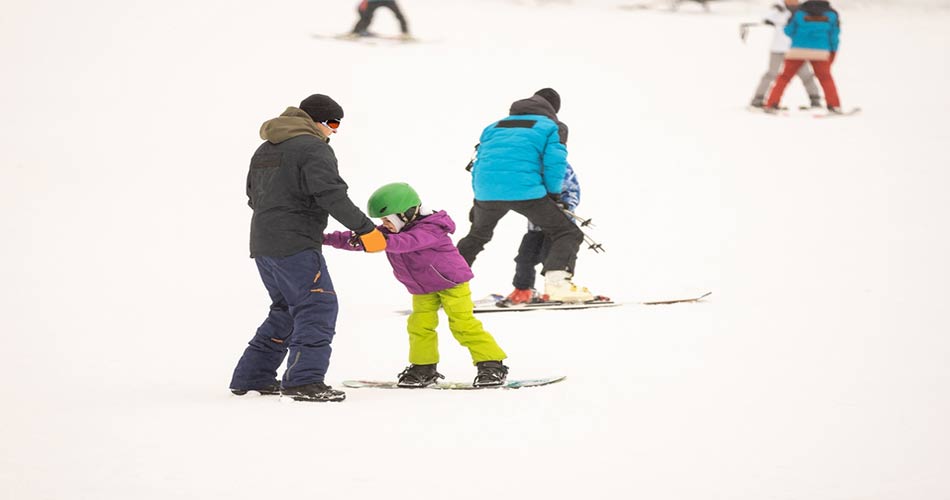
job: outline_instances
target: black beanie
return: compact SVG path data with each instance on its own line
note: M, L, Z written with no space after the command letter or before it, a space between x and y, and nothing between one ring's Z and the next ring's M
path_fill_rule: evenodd
M559 95L554 89L550 88L544 88L538 91L533 95L541 96L551 104L554 109L555 113L559 112L561 104L561 100Z
M325 122L328 120L341 120L344 115L342 107L330 97L320 94L315 94L308 97L301 102L299 108L304 111L316 122Z

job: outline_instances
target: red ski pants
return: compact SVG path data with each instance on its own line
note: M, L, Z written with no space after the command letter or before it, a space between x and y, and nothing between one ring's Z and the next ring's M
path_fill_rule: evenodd
M790 81L805 62L809 62L824 92L826 102L829 107L840 107L840 102L835 83L831 73L831 68L835 55L833 52L828 61L816 61L794 60L786 59L781 73L776 79L770 92L766 105L768 107L773 107L778 105L786 87Z

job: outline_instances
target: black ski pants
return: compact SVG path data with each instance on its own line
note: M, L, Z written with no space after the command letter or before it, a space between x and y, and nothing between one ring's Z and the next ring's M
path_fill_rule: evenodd
M563 270L573 274L577 254L583 239L583 233L571 220L567 218L554 201L547 196L538 199L517 201L475 201L472 213L472 224L468 234L458 242L458 250L470 267L486 244L491 241L496 224L510 211L514 211L524 216L535 225L539 227L550 240L550 248L543 260L542 275L551 270Z
M536 271L536 266L544 261L550 250L551 241L543 231L535 231L529 230L524 235L518 250L518 253L514 260L516 264L515 272L512 283L515 288L520 289L531 289L535 287Z
M372 21L376 8L385 7L393 12L400 25L401 32L405 34L409 33L407 20L394 0L383 0L381 1L364 1L359 4L358 11L360 18L353 29L353 33L361 33L367 31Z

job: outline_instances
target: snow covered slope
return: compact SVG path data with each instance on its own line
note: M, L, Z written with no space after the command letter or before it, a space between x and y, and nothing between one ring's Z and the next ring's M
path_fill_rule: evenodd
M835 120L754 115L743 110L766 63L770 33L762 27L741 44L737 23L759 19L765 2L716 3L711 14L686 4L679 13L620 9L626 1L403 0L402 5L423 44L371 46L312 38L345 31L355 22L354 1L65 2L49 0L8 5L0 22L0 57L4 65L0 200L3 330L0 497L20 499L319 498L613 498L758 500L764 498L937 500L950 496L944 473L950 466L950 341L946 305L950 163L946 158L950 36L946 9L842 8L842 47L834 68L843 102L864 107L863 115ZM563 383L537 389L462 392L349 390L344 404L282 404L273 398L233 398L226 389L234 364L268 307L247 250L246 167L261 123L312 92L331 94L346 108L346 121L332 142L358 204L382 183L411 181L429 206L450 211L464 235L471 194L465 165L482 127L506 114L509 103L547 85L563 95L562 119L571 127L570 157L584 189L580 212L598 224L591 232L608 253L581 252L576 282L620 300L664 299L713 290L704 304L486 316L483 321L508 353L512 377L568 375ZM406 364L405 318L391 312L410 303L382 256L326 250L342 309L329 380L394 377ZM508 291L523 220L512 214L475 264L474 294ZM451 379L468 380L475 370L443 325L441 371ZM395 33L394 19L381 11L375 29ZM785 93L790 106L805 101L797 81Z

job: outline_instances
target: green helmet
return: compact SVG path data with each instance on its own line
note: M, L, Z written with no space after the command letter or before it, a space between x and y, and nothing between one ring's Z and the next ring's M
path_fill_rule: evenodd
M411 208L421 205L421 201L415 190L406 183L398 182L388 184L383 186L378 189L370 196L367 207L370 217L378 218L393 214L401 214L407 211Z

